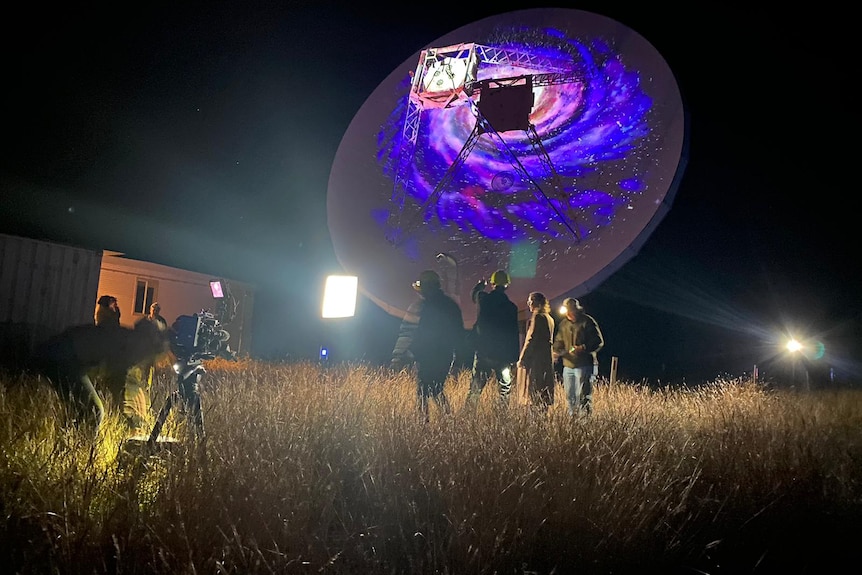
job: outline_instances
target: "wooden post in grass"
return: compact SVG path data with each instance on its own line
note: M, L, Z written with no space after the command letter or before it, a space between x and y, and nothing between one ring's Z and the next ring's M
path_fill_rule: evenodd
M611 359L610 376L610 383L613 384L616 382L618 363L618 357L612 355Z

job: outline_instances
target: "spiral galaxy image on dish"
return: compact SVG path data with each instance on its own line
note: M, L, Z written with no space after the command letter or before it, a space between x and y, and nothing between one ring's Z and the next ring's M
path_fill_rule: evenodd
M342 140L331 169L327 203L328 222L336 255L346 270L359 276L360 289L387 312L401 316L416 296L410 286L423 269L436 269L443 279L445 290L461 304L466 324L471 325L476 313L468 294L475 283L500 268L510 271L509 297L524 310L529 292L541 291L551 299L586 294L633 256L670 207L685 165L686 118L675 78L660 54L636 32L606 17L578 10L531 9L486 18L453 31L408 58L379 85L356 114Z

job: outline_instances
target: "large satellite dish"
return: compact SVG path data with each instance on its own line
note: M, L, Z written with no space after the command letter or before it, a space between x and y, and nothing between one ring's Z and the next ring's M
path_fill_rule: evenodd
M551 298L585 295L633 257L669 209L685 164L686 120L678 86L666 62L643 37L620 23L596 14L571 9L530 9L489 17L446 34L406 60L379 85L356 114L342 140L333 163L328 188L328 222L336 256L346 271L359 277L360 290L389 313L401 317L417 296L410 286L424 268L438 270L445 288L461 305L467 327L475 321L476 311L469 294L474 284L502 267L513 277L508 293L524 312L529 292L541 291Z

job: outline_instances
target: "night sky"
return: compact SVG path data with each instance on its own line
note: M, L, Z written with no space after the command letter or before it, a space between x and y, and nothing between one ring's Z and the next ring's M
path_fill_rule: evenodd
M341 271L327 229L327 184L336 150L355 113L390 72L440 36L482 18L536 6L531 3L416 4L387 10L358 2L186 2L181 6L157 2L122 9L22 6L4 34L5 101L0 232L122 252L132 257L256 284L255 351L265 357L316 357L321 344L331 345L334 358L385 361L393 343L398 322L363 297L353 320L319 320L324 276ZM858 370L862 337L862 279L858 254L856 120L850 100L858 50L850 47L849 14L827 2L805 11L732 10L718 3L679 8L648 3L585 2L555 5L608 16L641 34L664 58L676 76L690 123L687 167L670 210L636 256L581 301L601 326L608 344L600 356L605 375L612 355L618 357L621 376L637 380L693 380L778 368L776 345L790 329L827 350L817 365L850 380Z

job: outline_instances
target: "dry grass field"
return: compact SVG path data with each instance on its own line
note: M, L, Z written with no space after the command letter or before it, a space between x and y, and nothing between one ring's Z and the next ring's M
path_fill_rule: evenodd
M202 390L207 438L201 445L188 438L181 412L174 411L165 431L181 440L176 448L148 457L125 454L115 412L96 439L62 425L64 407L44 383L29 375L6 375L0 390L0 555L4 572L27 574L362 574L827 573L858 569L862 552L862 390L845 390L799 394L745 381L715 381L694 388L653 390L632 383L599 383L592 418L569 419L561 396L547 416L519 407L500 408L489 385L475 413L462 410L470 374L462 373L446 387L455 412L447 417L434 410L429 424L417 416L411 376L362 365L278 364L242 361L212 362ZM174 382L166 368L155 383L152 400L157 411Z

